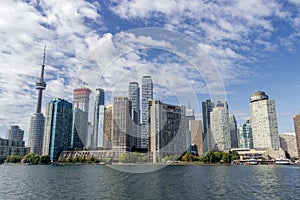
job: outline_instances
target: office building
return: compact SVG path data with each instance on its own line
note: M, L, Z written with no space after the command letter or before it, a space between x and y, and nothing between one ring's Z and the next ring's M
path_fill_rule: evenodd
M46 117L44 134L43 147L43 155L49 155L52 162L57 161L61 152L70 148L71 144L72 122L73 112L72 107L72 103L66 101L65 99L55 98L48 103L46 109L46 113L45 117Z
M237 130L237 124L236 119L234 115L229 115L230 132L231 148L238 148Z
M186 151L187 151L186 140L186 131L187 133L186 121L184 121L185 113L185 107L172 105L163 103L157 100L149 100L149 110L150 124L149 128L150 132L150 150L152 157L153 163L160 161L164 157L170 155L180 155Z
M228 106L226 102L217 102L216 106L215 106L210 114L210 142L209 151L222 151L229 150L231 149L230 132L229 116L228 111Z
M114 97L113 104L107 105L104 106L104 128L103 147L106 149L111 149L115 150L119 149L121 151L126 152L131 151L134 146L134 141L132 135L132 130L131 107L131 101L126 97Z
M294 133L281 133L283 134L279 134L280 144L281 148L285 151L290 158L298 159L298 150L296 140L296 135L295 137Z
M248 119L243 124L239 126L238 131L238 147L241 148L248 148L252 149L253 147L252 129L250 119Z
M19 141L23 141L24 134L24 130L23 130L17 125L12 125L7 129L6 134L6 138L10 140Z
M252 128L253 144L254 148L262 149L266 149L271 148L274 150L279 150L280 146L276 113L275 106L275 100L269 100L269 97L263 92L259 91L254 93L253 94L250 99L250 106L251 122Z
M130 82L129 85L128 94L129 100L130 100L132 104L132 108L131 113L133 124L133 132L134 146L139 148L141 146L141 142L140 137L141 139L140 130L140 91L139 84L136 82Z
M142 79L142 111L141 130L141 148L149 148L149 115L148 111L149 105L149 100L152 100L153 98L153 83L151 77L152 76L143 76Z
M293 117L294 125L296 140L298 154L298 158L300 158L300 113L298 114Z
M202 121L200 120L189 120L189 127L191 138L191 145L196 145L199 156L203 154L203 142L202 135L203 137L202 128Z
M30 147L30 152L33 153L40 155L42 154L42 149L44 132L44 123L45 119L43 114L41 113L42 99L43 90L47 89L46 88L46 84L44 80L45 57L45 48L44 51L43 63L41 67L41 71L40 78L36 83L36 88L38 91L38 99L37 104L36 111L33 115L30 120L30 125L28 135L28 147Z
M94 118L93 129L93 133L91 137L91 148L94 149L98 147L98 142L99 132L103 133L103 130L98 127L103 127L103 122L100 117L101 107L99 106L104 106L104 102L105 96L104 90L100 88L97 88L95 93L94 108Z
M210 126L210 114L214 107L214 103L209 100L204 101L206 102L202 102L202 108L203 126L203 151L206 152L210 149L212 148L210 142Z
M122 149L128 151L130 151L133 146L134 146L133 142L132 131L131 108L131 101L127 98L129 97L114 97L112 112L113 125L112 126L112 148L115 149Z
M73 96L73 116L72 131L71 144L71 148L76 149L81 149L86 146L87 146L88 138L88 119L89 103L91 90L87 88L76 88L78 89L74 89Z
M113 104L109 104L104 106L104 117L103 122L104 120L103 127L103 148L106 149L111 149L112 147L112 136L113 118Z

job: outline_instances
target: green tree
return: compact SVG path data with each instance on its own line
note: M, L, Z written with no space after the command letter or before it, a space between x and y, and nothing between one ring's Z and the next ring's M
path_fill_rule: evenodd
M50 157L49 155L42 155L40 158L39 163L42 164L49 164L51 162Z
M10 163L17 163L21 162L21 161L23 157L22 156L18 156L12 155L13 156L8 156L5 161L5 162Z

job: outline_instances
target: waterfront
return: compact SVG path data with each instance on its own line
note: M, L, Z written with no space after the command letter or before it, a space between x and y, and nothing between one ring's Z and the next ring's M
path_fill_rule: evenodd
M33 166L21 165L0 165L0 199L299 199L300 197L300 166L265 166L261 165L257 166L201 166L197 165L175 166L169 166L157 171L149 173L138 174L126 173L114 170L108 167L99 165L60 165L56 166L48 165Z

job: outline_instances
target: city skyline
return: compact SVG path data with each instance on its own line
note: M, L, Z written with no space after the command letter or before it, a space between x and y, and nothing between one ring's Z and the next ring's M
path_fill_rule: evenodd
M108 1L93 3L81 0L73 3L36 2L6 1L1 2L1 14L3 21L1 38L3 42L1 49L1 72L0 76L1 84L0 93L3 104L0 108L0 136L4 137L6 129L13 124L18 124L25 132L24 138L28 138L29 117L33 112L32 108L36 102L37 96L34 85L40 71L41 49L47 44L47 58L45 78L47 85L42 106L45 113L45 104L54 97L60 97L72 101L72 90L76 87L74 81L83 61L96 48L115 34L135 28L148 27L152 26L174 30L186 35L196 41L211 58L219 69L224 81L227 97L227 101L230 105L232 114L236 116L238 125L242 124L250 115L249 99L252 93L259 90L264 91L270 95L276 102L278 125L279 132L294 132L293 123L293 116L300 111L299 96L300 83L297 76L299 72L299 62L298 53L300 49L299 38L300 24L299 2L290 0L283 4L278 1L270 2L255 1L247 2L233 2L229 3L217 2L178 1L177 4L160 2L153 5L144 6L140 3L123 1L114 4ZM132 53L116 62L117 66L141 63L147 66L152 64L159 69L164 69L171 65L175 69L186 64L172 54L162 54L156 60L151 57L151 53L144 51L139 54ZM207 91L199 84L199 102L209 99ZM171 86L179 84L181 79L177 80L175 74L171 74L165 82ZM156 94L158 98L165 92L167 98L172 95L161 88ZM201 119L200 109L192 104L198 119ZM151 74L145 73L153 76L153 81L162 84L156 80L162 75L157 73ZM104 89L109 95L114 91L109 85ZM23 13L31 13L26 18Z

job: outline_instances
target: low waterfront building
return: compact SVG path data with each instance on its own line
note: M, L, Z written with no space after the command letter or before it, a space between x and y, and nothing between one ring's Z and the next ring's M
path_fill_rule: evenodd
M7 156L13 156L11 155L18 156L24 156L30 152L30 148L29 147L25 147L25 141L19 141L7 139L0 138L0 159L6 159Z

